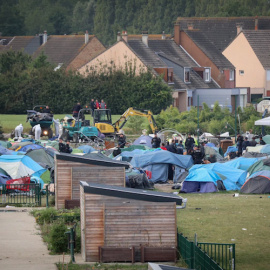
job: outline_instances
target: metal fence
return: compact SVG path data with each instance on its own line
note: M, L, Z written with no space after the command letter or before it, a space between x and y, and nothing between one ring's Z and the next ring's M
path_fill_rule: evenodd
M181 234L178 233L178 248L180 255L185 261L189 268L201 270L235 270L235 244L204 243L197 242L195 234L195 241L190 241L185 237Z
M41 206L41 184L31 183L29 184L18 184L0 185L0 206L10 205L23 206Z

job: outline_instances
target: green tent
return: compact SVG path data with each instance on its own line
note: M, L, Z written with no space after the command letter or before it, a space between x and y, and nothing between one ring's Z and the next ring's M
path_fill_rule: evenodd
M43 148L39 149L32 150L26 153L27 157L28 156L35 161L41 165L42 167L47 168L54 168L54 158L52 157L48 154L46 152Z
M258 161L248 168L248 172L250 176L251 175L255 172L265 170L269 170L270 172L270 158L266 158L268 159L263 159Z
M0 141L0 145L3 147L7 148L7 149L11 147L13 145L8 141Z

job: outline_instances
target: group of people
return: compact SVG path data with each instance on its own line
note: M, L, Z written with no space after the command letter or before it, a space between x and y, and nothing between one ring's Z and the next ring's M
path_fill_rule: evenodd
M265 145L266 144L261 135L259 137L259 142L256 141L256 137L252 134L252 130L250 130L246 135L244 138L241 134L238 134L237 137L236 143L237 147L237 153L236 153L238 157L243 156L241 155L245 153L248 146L252 146L253 147L257 145L257 144L261 145Z
M92 109L92 114L93 114L95 109L107 109L107 106L103 99L102 99L100 103L97 98L94 102L94 99L91 99L90 105L91 111Z

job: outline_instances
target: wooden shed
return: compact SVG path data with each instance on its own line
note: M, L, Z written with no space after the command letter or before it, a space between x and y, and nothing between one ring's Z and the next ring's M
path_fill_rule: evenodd
M79 181L86 180L89 182L106 184L120 186L125 186L125 169L130 167L127 162L117 161L104 157L104 158L97 155L93 157L87 157L61 153L56 155L55 156L55 204L57 209L73 206L79 206L80 196L80 186Z
M177 195L172 194L128 188L97 184L80 181L80 188L81 216L81 252L84 260L88 262L115 262L120 261L129 262L142 261L140 262L153 261L175 261L177 257L177 238L176 215L176 204L182 205L182 198Z

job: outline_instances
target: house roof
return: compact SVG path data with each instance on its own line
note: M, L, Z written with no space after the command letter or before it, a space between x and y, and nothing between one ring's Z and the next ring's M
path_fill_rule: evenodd
M35 52L34 57L36 57L42 53L43 51L46 56L47 56L47 60L52 63L55 63L57 66L60 62L61 63L65 66L67 66L78 54L87 44L85 44L85 36L83 35L50 35L52 36L48 36L47 42L44 44ZM89 43L94 36L93 35L89 36Z
M243 30L255 30L255 20L258 19L258 29L265 30L270 29L270 17L215 17L211 18L207 17L202 18L202 17L197 18L193 17L189 18L183 17L178 17L176 22L180 24L181 29L187 30L189 24L193 24L193 29L196 29L205 34L209 41L221 52L222 52L229 43L236 37L237 33L237 29L236 25L241 24Z
M129 188L117 186L97 184L95 183L89 183L84 181L80 181L80 184L83 188L85 193L95 194L122 198L136 200L155 202L174 202L178 205L182 205L183 198L177 195L171 193L159 192L152 191L139 189Z
M140 40L128 40L128 44L131 48L146 65L154 68L163 67L172 67L174 71L174 84L170 86L172 86L175 90L180 89L210 88L216 88L217 86L212 82L208 84L204 82L202 78L198 74L192 70L190 73L190 83L186 83L181 79L184 73L183 70L184 67L194 67L198 65L172 40L148 40L148 47Z
M111 159L112 160L102 159L98 157L87 157L69 154L61 153L58 154L55 155L55 156L57 160L62 160L80 163L97 165L99 166L118 167L125 167L127 170L130 166L129 163L124 161L120 161Z
M194 41L197 45L211 60L218 68L235 69L235 68L231 63L222 53L222 51L215 46L214 43L209 40L208 36L206 33L196 30L186 30L187 35Z
M4 51L12 49L12 50L17 51L25 51L23 52L30 54L28 55L33 55L35 51L39 48L40 44L40 37L38 36L16 36L13 38L7 37L1 37L1 39L8 39L8 41L9 41L7 45L0 45L0 51Z
M270 69L270 30L244 30L243 33L262 65L265 69Z

